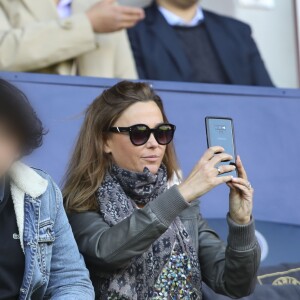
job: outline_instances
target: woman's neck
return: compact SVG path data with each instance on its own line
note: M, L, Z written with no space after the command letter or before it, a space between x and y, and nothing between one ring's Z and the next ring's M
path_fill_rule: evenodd
M197 12L198 6L200 4L196 3L194 4L189 7L185 8L183 8L179 7L174 4L170 3L171 2L161 0L157 0L157 4L162 7L166 9L176 15L182 19L187 22L191 21L195 16Z

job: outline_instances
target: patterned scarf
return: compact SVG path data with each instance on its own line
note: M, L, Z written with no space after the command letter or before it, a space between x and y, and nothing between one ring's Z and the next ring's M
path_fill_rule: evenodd
M201 285L199 264L197 255L189 241L189 236L178 216L166 232L159 237L149 248L145 253L132 259L130 265L108 277L102 279L99 288L100 299L111 300L142 300L151 299L154 294L154 287L163 269L170 259L175 243L178 243L189 258L192 266L192 274L191 283L200 290ZM166 167L162 165L156 175L152 174L146 167L143 173L135 173L120 168L114 165L111 170L106 176L101 186L97 192L97 197L101 215L110 227L118 223L127 218L138 208L137 205L145 205L154 200L167 189L167 174Z

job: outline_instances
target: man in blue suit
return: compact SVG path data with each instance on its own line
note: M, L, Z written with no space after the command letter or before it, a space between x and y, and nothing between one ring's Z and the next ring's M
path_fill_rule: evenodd
M139 74L141 79L213 83L242 85L273 86L272 82L263 62L258 49L251 35L251 27L237 20L212 13L202 9L197 0L157 0L145 9L146 18L135 27L129 30L129 35Z

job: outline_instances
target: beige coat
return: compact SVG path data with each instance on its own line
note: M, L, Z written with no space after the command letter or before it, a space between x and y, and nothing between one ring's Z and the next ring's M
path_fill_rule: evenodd
M94 34L90 23L84 12L93 4L100 0L73 0L72 7L72 16L63 20L59 18L54 1L50 0L0 0L0 71L8 71L39 72L66 75L72 75L126 78L134 80L137 76L134 62L126 32L125 30L108 34Z

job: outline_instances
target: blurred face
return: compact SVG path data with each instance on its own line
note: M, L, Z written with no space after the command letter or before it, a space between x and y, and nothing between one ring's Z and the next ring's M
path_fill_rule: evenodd
M192 6L193 6L199 2L198 0L159 0L158 2L162 3L162 4L164 3L184 9L189 8Z
M166 146L158 144L153 135L151 135L147 143L141 146L136 146L131 143L129 136L127 133L118 134L112 133L107 141L105 148L105 152L111 154L115 164L122 168L135 172L143 172L144 168L147 167L151 173L156 174L162 162L166 150ZM148 102L138 102L132 105L127 109L123 113L113 126L118 127L127 127L138 124L145 124L151 128L155 128L158 125L164 122L162 114L159 108L153 100Z
M5 125L1 124L1 120L0 123L0 179L4 176L14 162L19 158L20 154L20 146L18 140L13 133L10 132Z

